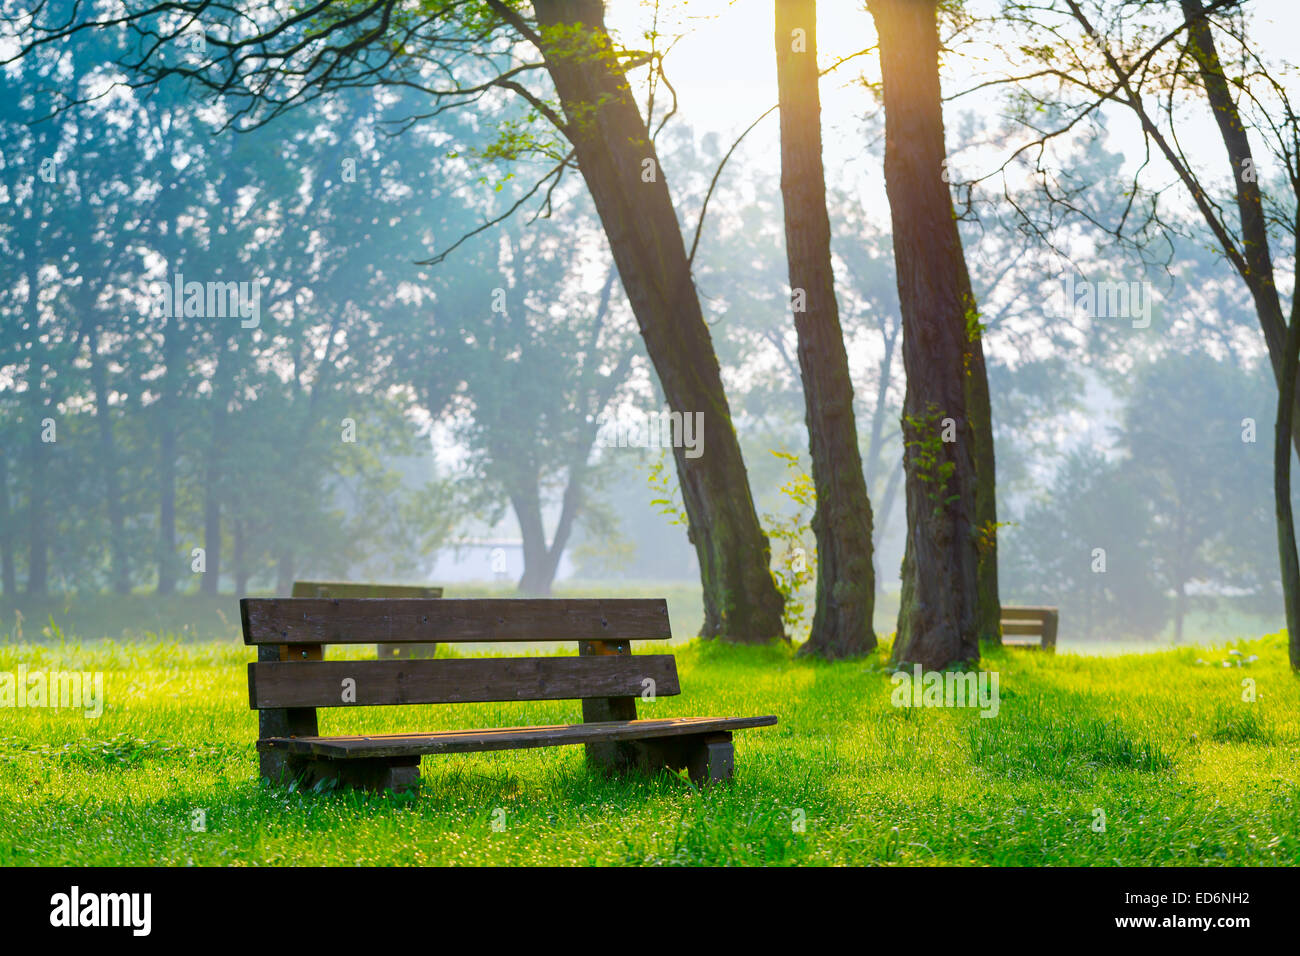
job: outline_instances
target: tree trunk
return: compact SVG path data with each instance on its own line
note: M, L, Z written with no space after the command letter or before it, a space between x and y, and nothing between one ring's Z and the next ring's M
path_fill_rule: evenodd
M602 0L534 0L542 52L567 118L565 128L610 244L619 274L670 408L683 414L699 412L705 415L706 451L700 457L686 458L685 448L673 448L682 496L701 570L705 617L700 636L747 643L764 643L783 636L782 601L771 574L769 541L760 526L721 379L719 365L695 291L680 229L653 144L605 30Z
M215 447L209 451L209 458L205 472L204 495L204 549L205 569L200 582L200 589L203 594L214 595L218 593L221 557L221 509L219 493L220 472L215 459L219 453Z
M520 528L524 563L524 570L518 585L518 591L522 594L534 596L546 596L550 595L553 573L548 573L550 553L547 547L539 495L534 487L520 492L511 493L510 500Z
M90 367L100 445L100 470L103 480L103 489L110 533L110 570L111 586L116 594L123 595L130 593L130 575L125 538L125 523L111 416L109 408L107 373L98 351L98 329L91 328L86 338L90 354Z
M179 317L174 316L168 319L163 339L163 372L160 383L160 397L157 404L158 470L159 521L156 559L158 572L157 594L162 595L174 594L177 574L176 533L176 471L179 419L179 379L182 362Z
M1276 382L1282 387L1283 367L1287 358L1286 341L1288 330L1275 278L1267 223L1258 175L1246 176L1243 171L1256 168L1247 132L1217 52L1212 31L1201 0L1179 0L1189 35L1188 50L1196 64L1228 158L1241 229L1243 268L1238 269L1250 292L1265 341ZM1294 406L1288 418L1291 423L1291 441L1300 452L1300 415ZM1292 396L1293 405L1300 406L1300 399L1294 383L1289 392L1280 392Z
M546 542L539 492L536 487L511 494L511 501L520 525L525 567L517 588L521 593L537 596L549 596L561 558L572 532L581 500L581 488L586 470L585 455L581 461L571 465L556 529L550 544Z
M973 360L979 335L971 329L974 304L948 186L943 180L944 138L938 68L938 37L935 0L868 0L879 36L886 124L885 179L891 210L893 241L903 325L903 357L908 382L903 412L908 530L903 585L894 658L897 663L918 663L930 670L979 659L979 607L978 500L975 432L968 408L967 375L983 371Z
M206 458L204 486L204 541L206 568L200 586L203 593L213 595L218 594L221 572L222 530L221 512L224 477L224 456L227 445L227 425L231 383L234 372L229 364L235 360L228 348L228 331L214 336L217 363L213 375L210 444Z
M812 525L817 544L816 601L810 637L800 651L831 659L863 655L877 646L873 626L875 580L872 562L872 515L858 443L851 378L835 295L822 152L816 45L816 0L776 0L775 40L780 110L782 185L788 264L816 499Z
M40 419L36 418L31 424L32 433L29 450L28 539L28 575L26 593L31 596L44 596L48 590L48 539L46 533L46 497L48 461L48 445L40 439L41 426Z
M1294 395L1297 382L1297 368L1300 363L1300 310L1294 305L1285 343L1285 360L1282 367L1275 435L1274 464L1275 508L1282 582L1288 637L1289 660L1293 669L1300 670L1300 570L1291 500L1290 473L1292 449L1291 440L1295 423L1292 419L1295 404L1284 397Z
M176 518L175 514L176 494L176 428L170 412L164 402L160 402L160 410L163 420L160 431L159 452L159 522L157 566L158 570L157 594L166 596L174 593L176 580Z
M0 444L0 585L6 598L14 598L17 593L15 559L13 543L12 514L10 503L8 471L8 459L3 448Z
M247 595L247 585L249 577L247 566L247 540L245 528L246 524L244 518L235 518L232 523L233 552L232 559L236 596L241 597Z
M970 346L969 361L965 378L968 416L971 424L976 481L976 500L975 504L978 563L977 631L980 641L1001 645L1001 614L998 580L998 532L996 494L996 473L990 397L981 337L977 326Z

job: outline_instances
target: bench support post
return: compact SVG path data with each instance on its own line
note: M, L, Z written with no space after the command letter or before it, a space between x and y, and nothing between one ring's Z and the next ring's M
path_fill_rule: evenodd
M634 742L638 752L636 766L649 774L665 770L675 772L685 769L696 786L700 788L731 779L734 772L734 750L730 731L716 733L664 738L651 738Z
M587 763L590 768L597 769L607 774L621 773L640 762L635 741L588 743L584 745ZM637 720L636 698L631 696L604 698L583 698L582 703L583 723L628 720ZM579 641L579 655L630 655L630 641Z
M316 736L318 732L316 708L287 708L258 710L259 738ZM290 765L289 755L275 752L259 751L259 777L269 780L272 785L286 784L293 778L294 772ZM260 645L258 649L258 660L262 662L292 660L288 646ZM322 658L322 649L318 646L294 648L299 659L318 660Z
M400 794L418 789L420 780L419 756L338 759L286 756L290 779L297 781L301 789L311 789L323 782L333 782L335 786L346 787L373 792L393 791Z

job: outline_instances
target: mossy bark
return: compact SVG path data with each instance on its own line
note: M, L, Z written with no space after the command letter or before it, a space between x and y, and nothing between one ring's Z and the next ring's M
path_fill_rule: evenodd
M777 0L775 37L781 124L782 187L790 284L795 296L794 316L817 503L812 525L817 545L816 602L810 638L800 651L835 660L865 654L877 646L873 623L875 581L872 560L872 514L858 444L851 378L835 296L822 153L816 45L816 0ZM798 49L794 36L803 30Z
M991 499L993 475L978 473L980 458L992 465L991 443L981 452L979 434L988 424L987 383L971 385L985 372L976 311L947 182L941 95L938 74L939 41L935 1L869 0L879 36L886 124L885 172L903 322L903 357L908 380L903 413L908 528L903 569L903 590L893 659L935 669L979 659L979 637L987 621L982 610L981 579L979 539L982 519L990 513L989 499L981 499L981 481ZM995 524L982 530L995 534Z

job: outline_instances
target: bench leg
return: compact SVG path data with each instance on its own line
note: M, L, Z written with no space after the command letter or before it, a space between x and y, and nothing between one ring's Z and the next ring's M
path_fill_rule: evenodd
M726 732L691 738L693 743L690 749L686 768L692 780L697 786L702 788L711 784L731 779L734 772L734 752L731 733Z
M321 782L334 781L336 786L376 792L390 791L402 793L418 789L420 781L419 757L366 758L352 759L309 758L264 752L261 756L262 775L275 784L284 785L296 781L302 790L312 789ZM266 758L277 758L271 762Z
M734 771L734 750L730 731L710 734L665 738L656 738L634 741L637 757L634 764L638 769L653 773L666 769L674 772L685 769L696 786L701 788L730 779Z

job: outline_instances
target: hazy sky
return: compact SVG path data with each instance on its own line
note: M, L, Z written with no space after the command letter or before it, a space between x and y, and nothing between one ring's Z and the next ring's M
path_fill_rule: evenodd
M663 0L661 32L669 36L684 33L666 60L668 74L680 97L679 116L700 135L716 132L727 145L777 99L775 72L773 4L770 0ZM874 78L877 74L874 54L848 62L822 80L824 148L829 180L841 184L855 183L868 207L880 213L884 196L878 160L864 151L862 115L875 108L869 93L854 81L864 71ZM876 44L873 21L860 0L822 0L818 5L818 55L823 69L843 57ZM1300 3L1295 0L1254 0L1254 35L1266 42L1264 53L1272 61L1297 60L1295 38L1300 35ZM774 113L749 135L733 161L779 171L778 118ZM653 21L653 0L607 0L607 18L632 46ZM945 63L944 91L947 96L969 86L980 71L997 69L998 63L980 61L978 50L959 51ZM1206 143L1205 161L1222 164L1222 147L1208 110L1203 114L1204 130L1193 129L1184 144ZM996 95L977 101L970 97L948 106L949 152L956 155L964 144L953 141L958 110L995 107ZM1118 112L1111 131L1137 156L1141 149L1140 137ZM969 156L953 159L964 174L979 170L983 157ZM986 12L997 8L997 0L971 0L971 8Z

